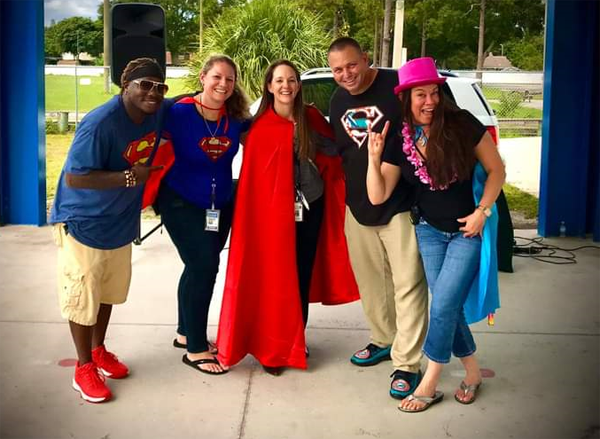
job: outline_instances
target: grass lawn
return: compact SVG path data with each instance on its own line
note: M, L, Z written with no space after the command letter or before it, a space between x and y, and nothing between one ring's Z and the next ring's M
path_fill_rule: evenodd
M535 108L530 108L519 106L514 108L511 112L510 118L519 119L531 118L536 119L542 119L543 111ZM495 102L490 102L490 105L496 113L497 117L504 117L498 114L499 112L500 104Z
M493 99L499 99L502 93L507 91L495 86L483 85L481 88L484 95L488 100ZM531 92L531 100L543 100L543 95L541 91L542 85L530 84ZM524 89L520 93L522 97L524 94Z
M53 199L55 195L57 182L69 148L73 138L73 133L66 134L46 135L46 181L47 199L49 200Z
M512 185L505 183L503 188L507 201L510 210L520 212L528 219L533 219L538 217L538 211L539 199L533 195L523 191Z
M45 75L46 107L46 112L66 111L75 112L75 77L63 75ZM119 88L112 84L111 94L104 93L104 81L102 76L87 76L78 78L80 79L84 78L92 80L90 85L78 85L78 111L83 113L87 112L109 100L112 96L119 93ZM171 97L181 94L191 92L184 84L184 78L168 78L169 91L166 96Z
M62 135L46 134L46 146L47 196L49 201L54 198L59 175L61 170L73 137L73 133ZM509 207L511 211L519 211L528 219L536 218L538 214L538 198L523 191L509 184L505 184L503 188ZM148 216L145 213L144 217Z

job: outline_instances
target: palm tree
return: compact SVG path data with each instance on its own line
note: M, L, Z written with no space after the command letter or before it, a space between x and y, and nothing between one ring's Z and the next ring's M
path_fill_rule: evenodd
M326 51L331 37L324 31L320 16L299 8L292 2L277 0L255 0L241 6L227 9L213 25L205 30L202 50L190 62L190 84L193 88L197 87L198 72L210 54L221 53L229 56L239 65L241 85L252 100L260 96L263 77L266 68L272 61L282 58L292 61L301 71L309 68L326 66Z

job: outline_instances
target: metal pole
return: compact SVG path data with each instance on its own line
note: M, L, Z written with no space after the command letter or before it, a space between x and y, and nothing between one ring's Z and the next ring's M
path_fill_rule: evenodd
M396 2L394 32L393 58L392 63L392 67L398 68L406 62L405 56L405 52L403 50L403 34L404 12L404 0L396 0Z
M480 0L480 9L478 41L477 71L476 78L481 80L484 60L484 49L485 27L485 14L486 0Z
M203 23L204 19L203 14L203 1L199 0L199 48L198 52L200 53L202 52L203 44Z
M76 46L75 69L75 126L77 129L78 119L78 74L79 50L79 34L77 30L76 32Z
M110 73L112 53L111 52L111 25L110 4L110 0L104 0L104 27L104 51L103 55L104 59L104 92L108 94L111 92L111 77Z
M381 61L380 65L383 67L390 67L390 28L391 14L392 0L385 0L384 18L383 29L382 47L381 54Z

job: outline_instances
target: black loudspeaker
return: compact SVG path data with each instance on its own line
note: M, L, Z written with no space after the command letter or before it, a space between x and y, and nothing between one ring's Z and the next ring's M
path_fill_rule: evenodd
M111 78L114 84L120 86L120 80L122 73L126 66L131 60L142 57L154 58L166 74L166 46L165 13L162 7L153 4L137 3L115 4L111 10L111 43L112 47L111 54Z

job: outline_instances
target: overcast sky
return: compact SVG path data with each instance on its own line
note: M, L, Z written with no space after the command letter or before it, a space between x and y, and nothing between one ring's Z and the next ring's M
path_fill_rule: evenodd
M76 16L87 17L92 19L96 19L98 6L104 2L101 0L44 0L44 17L45 25L50 25L52 20L59 21L65 18Z

